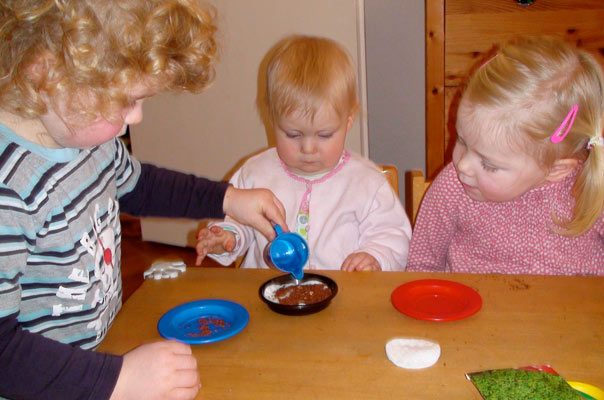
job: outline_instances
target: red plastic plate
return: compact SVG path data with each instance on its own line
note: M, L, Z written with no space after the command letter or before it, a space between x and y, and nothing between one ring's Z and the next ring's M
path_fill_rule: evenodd
M392 303L397 310L404 314L417 319L433 321L451 321L466 318L478 312L482 305L481 296L473 289L460 283L452 281L435 279L426 279L408 282L398 287L392 292L391 299Z

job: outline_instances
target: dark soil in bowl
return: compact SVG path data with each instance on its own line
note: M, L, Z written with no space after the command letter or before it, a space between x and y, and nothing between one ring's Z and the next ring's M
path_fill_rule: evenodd
M292 285L281 287L275 292L275 296L278 303L285 305L299 305L312 304L327 299L331 294L331 290L328 285L321 283L314 284L309 282L308 284Z
M304 277L298 281L290 274L278 276L264 283L259 290L259 294L261 298L272 310L282 314L291 315L304 315L317 312L327 307L333 298L337 294L338 288L337 284L330 277L312 273L305 273Z

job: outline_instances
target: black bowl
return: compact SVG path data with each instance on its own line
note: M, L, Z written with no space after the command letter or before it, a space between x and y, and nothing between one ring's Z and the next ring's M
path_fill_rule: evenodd
M328 286L331 290L331 295L325 299L315 303L298 305L286 305L268 299L265 294L267 288L272 285L277 285L296 284L295 278L290 274L282 275L266 281L259 289L259 294L261 298L273 311L287 315L305 315L315 313L327 307L338 292L338 287L335 281L326 276L312 273L305 273L303 277L299 282L301 285L310 281L318 281Z

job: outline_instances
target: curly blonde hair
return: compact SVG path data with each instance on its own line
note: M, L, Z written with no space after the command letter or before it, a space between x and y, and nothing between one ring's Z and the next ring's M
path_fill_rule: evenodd
M29 118L36 118L48 112L45 97L52 99L58 96L70 99L69 110L91 118L99 113L109 119L128 103L127 92L134 84L142 83L156 90L200 92L214 80L214 64L218 55L215 39L215 10L191 0L2 0L0 5L0 107L10 112ZM93 105L84 104L83 97L93 98ZM86 90L86 96L81 95L82 89Z
M499 125L498 134L521 148L530 155L546 170L550 169L558 159L577 159L582 166L573 188L575 204L572 217L567 219L553 215L553 219L559 227L554 230L567 236L577 236L591 228L601 215L604 208L604 147L596 146L588 150L588 144L591 138L602 137L604 129L604 79L602 68L593 56L558 38L550 37L521 37L512 40L502 46L490 60L473 74L463 95L465 101L492 111L493 122ZM553 144L550 138L576 103L579 110L573 125L564 140Z
M318 110L324 103L331 105L339 116L356 113L359 105L356 89L356 73L350 57L346 50L339 44L331 39L319 37L299 35L292 35L284 38L275 45L269 58L267 69L266 106L272 118L281 118L289 115L293 112L300 111L312 119Z

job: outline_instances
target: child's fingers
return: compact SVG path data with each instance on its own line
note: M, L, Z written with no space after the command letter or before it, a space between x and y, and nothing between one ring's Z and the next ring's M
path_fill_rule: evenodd
M195 265L199 266L208 254L221 254L225 252L231 252L235 249L236 245L235 235L231 232L225 230L218 226L213 226L203 232L201 230L198 236L198 241L195 247L197 255Z
M220 234L223 230L220 226L214 225L215 226L211 226L209 229L210 232L217 235Z
M209 235L210 234L210 230L206 228L202 228L198 233L197 235L197 239L200 240L206 239Z
M171 392L172 398L181 399L191 399L195 397L200 387L200 378L197 366L197 361L191 353L186 354L187 350L186 348L180 348L174 350L180 353L175 353L176 361L176 368L177 374L173 383L175 387ZM192 350L189 347L188 351Z
M354 261L355 257L352 256L354 255L349 255L344 261L341 267L341 270L349 272L352 271L354 271L355 266Z
M284 207L277 197L270 193L271 198L267 201L265 201L260 218L256 221L258 230L269 240L273 240L276 236L273 226L273 224L279 224L284 232L290 232L285 219L286 213Z
M359 261L361 260L356 259L355 261L350 264L348 270L346 271L358 271L362 270L362 265Z
M280 225L284 233L289 231L285 218L286 216L286 212L285 208L279 199L275 195L273 198L273 203L275 208L269 216L267 211L267 217L272 221Z
M200 380L199 375L197 370L189 369L185 369L181 370L177 370L176 375L173 381L174 388L192 388L199 385Z
M274 239L276 236L273 226L269 220L279 224L276 220L267 213L264 218L258 218L249 224L255 227L258 231L270 241Z
M366 253L362 252L358 253L355 253L348 256L343 263L341 269L348 272L353 271L372 271L381 269L376 259L372 256Z
M201 385L194 385L196 386L185 388L176 388L171 391L171 398L175 400L191 400L195 398L198 393L200 389Z
M203 228L198 232L197 237L198 240L208 240L212 237L219 235L223 232L223 229L219 226L215 225L208 228Z
M376 259L372 256L368 254L363 254L362 257L359 257L359 262L356 269L358 271L372 271L381 270L380 266Z
M235 249L236 243L234 235L227 237L224 242L223 245L224 250L228 252L232 252Z
M197 371L197 361L195 357L191 354L177 354L175 355L177 362L176 370L188 370Z
M196 251L197 255L195 265L197 266L201 265L201 263L207 254L207 250L203 242L198 242L196 246Z
M162 342L173 354L182 355L192 355L192 350L190 345L174 340L165 340Z

